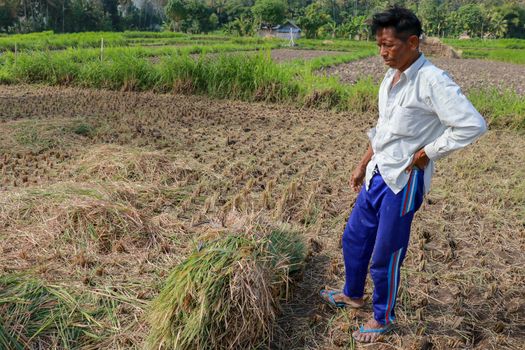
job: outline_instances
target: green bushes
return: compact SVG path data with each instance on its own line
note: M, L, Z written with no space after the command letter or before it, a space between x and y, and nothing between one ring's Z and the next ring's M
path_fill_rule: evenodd
M76 79L80 67L66 55L52 55L48 52L37 51L27 54L17 56L16 65L12 57L12 80L27 83L44 83L54 85L70 83Z
M7 60L4 80L27 83L44 83L52 85L68 84L86 87L134 91L154 90L164 92L173 91L187 93L207 94L214 97L239 99L248 101L259 100L278 102L295 98L299 93L299 82L293 79L293 72L288 69L282 69L271 61L268 53L241 55L230 55L224 54L211 57L203 56L199 58L186 55L162 56L158 65L143 57L143 50L127 49L120 49L118 53L113 52L101 61L95 56L80 57L74 50L59 53L43 52L36 52L19 55L15 65L13 56Z
M124 53L111 59L104 60L101 62L93 61L82 64L79 69L75 84L85 87L110 89L114 90L141 91L150 89L153 85L155 76L155 72L152 65L147 59L138 57L134 55Z
M288 100L297 96L299 92L299 84L293 80L290 71L282 70L276 65L271 62L267 54L260 53L248 55L222 55L211 57L202 56L196 59L187 56L171 57L164 57L156 68L157 78L153 88L159 91L168 91L173 90L178 92L204 94L219 98L229 98L253 101L254 100L262 100L275 102Z
M216 59L203 58L201 62L206 68L206 88L209 95L221 98L231 97L244 100L261 100L274 102L283 101L295 98L298 94L299 90L299 83L293 79L293 76L289 70L281 69L272 62L268 52L250 56L242 55L220 56Z

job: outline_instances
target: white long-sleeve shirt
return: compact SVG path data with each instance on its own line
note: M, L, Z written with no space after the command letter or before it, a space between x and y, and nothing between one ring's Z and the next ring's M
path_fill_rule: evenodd
M376 127L372 128L368 134L374 154L367 166L365 183L367 188L373 175L373 170L377 166L387 186L395 193L400 192L408 181L409 175L404 171L411 163L416 152L423 147L430 161L424 173L424 183L425 193L429 192L434 166L434 161L470 144L486 131L486 124L483 118L463 94L458 86L447 73L431 64L422 54L408 69L401 73L399 81L392 87L395 69L388 70L381 84L379 92L379 117Z

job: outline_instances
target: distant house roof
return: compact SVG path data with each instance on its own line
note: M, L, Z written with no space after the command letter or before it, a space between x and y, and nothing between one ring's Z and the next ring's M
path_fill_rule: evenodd
M282 24L274 27L271 29L281 33L288 33L291 31L290 30L294 33L301 32L301 30L294 22L290 20L287 20Z

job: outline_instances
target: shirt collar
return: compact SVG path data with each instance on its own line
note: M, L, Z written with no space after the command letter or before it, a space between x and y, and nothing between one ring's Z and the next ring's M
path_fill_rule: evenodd
M410 80L418 71L421 67L426 61L426 59L423 53L421 53L418 59L410 66L402 73L406 76L406 80Z
M421 53L418 59L412 63L412 65L408 67L405 71L401 73L401 75L405 75L406 79L409 80L413 77L422 66L427 61L423 53ZM389 68L386 74L386 77L389 78L393 77L393 76L397 70L393 68Z

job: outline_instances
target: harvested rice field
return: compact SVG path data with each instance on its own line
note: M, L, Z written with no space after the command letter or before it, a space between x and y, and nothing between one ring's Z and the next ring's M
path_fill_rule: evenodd
M301 60L309 60L320 57L331 56L343 55L349 53L342 51L310 50L288 49L272 49L270 52L270 56L273 61L279 63L287 62L298 59ZM231 55L240 54L247 54L245 55L255 54L260 51L252 50L232 52ZM151 57L149 61L156 63L160 61L160 57ZM219 54L207 54L206 57L217 57ZM192 54L192 57L197 58L202 56L199 54Z
M343 228L356 196L348 184L351 171L367 146L366 130L376 122L375 112L334 112L283 105L218 100L196 96L17 85L0 85L0 148L1 152L0 247L0 344L19 344L20 348L141 349L163 337L166 321L150 314L168 305L161 302L172 293L181 298L172 310L199 310L200 289L208 280L188 282L185 296L170 281L204 262L199 255L225 263L230 259L222 255L226 246L240 253L239 268L229 283L230 293L220 301L231 304L229 320L235 320L220 333L190 333L199 328L175 328L186 337L209 335L216 349L235 344L251 349L257 336L263 339L258 348L290 349L522 349L525 342L525 167L525 139L522 132L493 128L474 145L438 162L433 187L415 218L408 254L403 267L397 310L397 328L378 343L365 346L352 342L351 333L371 313L371 282L367 286L368 301L364 310L334 310L321 303L317 293L322 287L342 287L344 271L340 243ZM259 250L260 239L244 241L242 236L220 241L224 233L249 234L267 230L295 231L305 245L306 263L276 263L277 249ZM184 322L184 313L173 313L168 320L179 325ZM28 304L14 302L27 296L33 311L24 313ZM225 270L210 270L211 276L222 276ZM253 320L260 320L264 328L251 327ZM262 265L255 264L254 256L265 261ZM250 323L238 318L248 314ZM267 275L280 269L275 278ZM218 303L209 308L218 311Z
M441 57L431 57L428 58L433 64L448 72L458 84L467 92L472 90L481 89L494 88L501 91L510 90L514 91L520 95L525 95L525 65L504 62L500 62L478 59L460 59ZM380 82L382 79L387 69L379 56L369 57L369 58L329 67L323 69L322 73L331 76L336 76L342 81L348 83L354 83L364 77L371 77L373 81Z
M277 62L284 62L295 59L311 59L324 56L331 56L340 55L348 52L338 51L314 50L308 50L286 49L279 49L277 50L272 50L271 55L272 59Z

